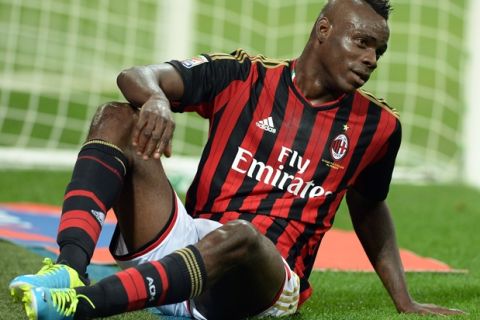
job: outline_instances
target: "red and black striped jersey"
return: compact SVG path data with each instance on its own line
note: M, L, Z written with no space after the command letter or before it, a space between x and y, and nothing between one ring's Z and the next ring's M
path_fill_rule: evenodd
M378 200L386 198L401 137L401 128L397 115L384 102L361 90L344 95L335 101L320 105L312 105L296 87L293 75L294 61L269 59L261 55L251 56L240 49L230 54L217 54L203 55L184 61L170 61L182 77L185 90L181 101L172 102L174 112L194 111L209 120L209 137L201 157L197 173L187 194L186 208L193 217L204 217L224 222L238 218L249 220L262 232L275 243L281 254L302 279L302 289L305 297L310 294L308 280L322 236L331 226L338 207L348 188L353 187L367 197Z

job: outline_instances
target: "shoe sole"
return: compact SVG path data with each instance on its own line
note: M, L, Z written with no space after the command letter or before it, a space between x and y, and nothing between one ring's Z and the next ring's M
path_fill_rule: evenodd
M15 303L16 302L22 302L22 298L23 298L25 293L34 287L30 284L23 283L14 286L10 286L10 293Z
M36 307L36 298L34 294L33 295L31 291L25 291L21 300L24 305L25 311L27 316L29 320L37 320L38 318L36 312L35 313Z

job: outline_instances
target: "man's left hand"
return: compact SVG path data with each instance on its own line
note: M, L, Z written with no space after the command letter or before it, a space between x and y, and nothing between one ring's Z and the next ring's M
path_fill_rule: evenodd
M467 314L463 311L458 309L452 309L439 306L432 304L424 304L413 301L408 307L397 310L401 313L409 313L427 315L452 315Z

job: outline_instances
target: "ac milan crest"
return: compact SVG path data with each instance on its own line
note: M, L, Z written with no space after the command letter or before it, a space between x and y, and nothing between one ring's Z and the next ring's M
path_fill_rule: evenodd
M341 160L346 154L348 150L349 141L347 136L346 135L342 133L335 137L332 142L330 146L330 152L333 159L337 160Z

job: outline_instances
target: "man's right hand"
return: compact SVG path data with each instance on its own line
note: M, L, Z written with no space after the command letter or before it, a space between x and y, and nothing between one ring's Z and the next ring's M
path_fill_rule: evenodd
M169 102L164 96L152 96L141 108L138 121L134 129L132 139L132 143L136 150L138 155L147 160L151 158L159 159L163 153L166 157L170 157L172 153L172 140L175 124Z

